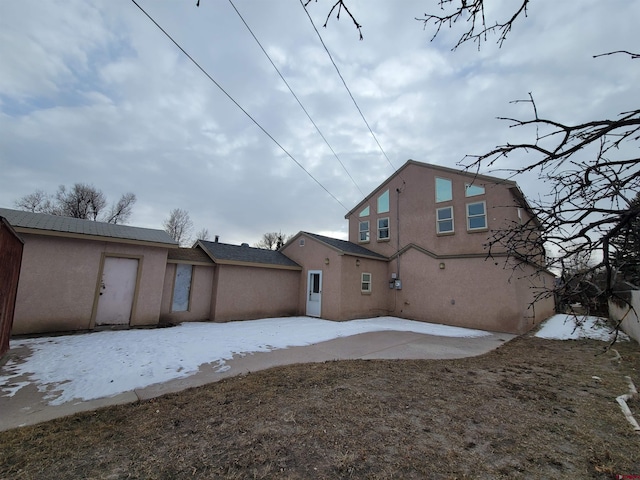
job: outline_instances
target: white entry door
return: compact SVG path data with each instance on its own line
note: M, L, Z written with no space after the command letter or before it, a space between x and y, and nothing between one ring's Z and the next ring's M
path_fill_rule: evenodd
M138 271L138 259L105 257L96 314L95 325L128 325L130 322Z
M322 271L318 270L310 270L308 273L307 296L306 314L309 316L320 317L321 315L322 278Z

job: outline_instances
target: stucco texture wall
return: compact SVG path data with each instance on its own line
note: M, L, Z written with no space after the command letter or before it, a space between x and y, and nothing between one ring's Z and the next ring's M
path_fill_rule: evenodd
M268 317L291 316L298 314L298 299L300 275L300 270L290 270L230 265L217 265L214 283L214 292L215 298L212 303L213 314L211 319L217 322L263 318Z
M171 311L172 304L176 264L172 263L167 265L165 275L162 299L162 304L160 318L160 322L165 324L192 321L208 321L211 317L211 306L214 272L214 266L193 265L189 307L188 311L178 312Z
M12 334L25 334L60 331L83 330L91 328L92 315L96 302L99 284L98 279L103 254L116 256L120 255L140 257L141 272L134 309L131 316L131 325L153 325L158 324L167 255L167 249L70 238L22 234L25 243Z
M618 322L622 320L621 325L622 330L638 342L640 342L640 322L637 312L640 312L640 290L631 290L617 293L621 298L617 300L609 300L609 314L612 320Z
M451 325L499 332L522 333L530 328L525 317L528 304L522 298L525 294L524 285L519 285L512 275L512 271L483 258L470 258L436 259L412 248L400 257L400 277L402 281L402 290L395 291L393 301L395 314L401 317ZM389 262L390 273L397 270L396 262ZM442 262L445 268L439 268Z

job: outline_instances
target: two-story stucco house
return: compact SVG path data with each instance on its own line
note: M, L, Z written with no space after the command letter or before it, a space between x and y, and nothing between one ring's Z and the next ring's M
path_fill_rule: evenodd
M418 320L521 334L554 313L554 302L552 296L533 301L553 285L553 275L536 265L520 262L516 273L506 262L506 253L493 252L492 259L487 259L486 245L492 232L531 218L524 198L516 182L418 162L410 160L351 210L345 217L349 222L349 242L339 241L302 232L284 246L282 252L303 267L304 292L301 296L301 309L309 315L338 320L385 314Z

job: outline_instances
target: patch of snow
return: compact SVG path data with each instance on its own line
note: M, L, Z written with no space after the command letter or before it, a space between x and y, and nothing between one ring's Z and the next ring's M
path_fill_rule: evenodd
M614 333L603 318L591 316L578 316L562 314L557 314L545 321L535 335L536 337L561 340L590 339L599 340L608 342L613 340ZM618 334L618 340L624 341L628 341L629 337L625 333L620 331Z
M306 317L288 317L261 320L230 322L221 324L196 322L182 324L176 327L146 330L105 331L86 334L16 340L11 342L11 347L27 347L32 353L18 363L12 363L10 369L3 368L0 383L1 396L11 396L28 383L15 381L20 376L37 385L38 391L43 392L51 405L59 405L75 399L87 400L112 396L125 392L197 373L202 364L216 364L218 373L230 369L226 362L236 356L296 346L305 346L337 338L378 331L405 331L446 337L477 337L491 335L487 332L387 317L336 322Z

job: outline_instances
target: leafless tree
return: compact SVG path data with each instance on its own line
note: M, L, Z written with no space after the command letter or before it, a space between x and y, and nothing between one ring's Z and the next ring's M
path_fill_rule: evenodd
M266 232L260 241L254 244L255 247L273 250L277 250L283 246L286 242L292 238L292 235L283 234L282 232Z
M196 239L201 240L205 240L205 241L210 239L210 234L208 230L209 229L203 228L196 233Z
M185 210L178 208L171 210L169 217L163 221L164 230L176 241L183 246L189 243L191 231L193 227L193 223L190 218L189 213Z
M77 183L68 189L65 185L60 185L55 195L51 195L41 190L37 190L31 194L25 196L14 202L16 208L37 213L42 213L112 223L126 223L132 213L132 209L137 197L132 193L123 194L118 202L112 205L109 210L105 210L107 205L106 197L103 192L92 185Z

